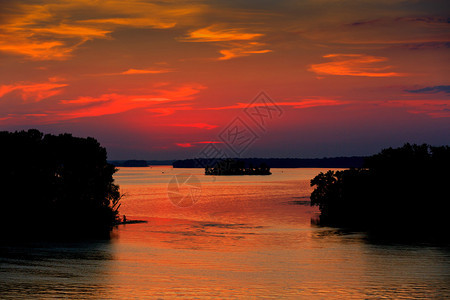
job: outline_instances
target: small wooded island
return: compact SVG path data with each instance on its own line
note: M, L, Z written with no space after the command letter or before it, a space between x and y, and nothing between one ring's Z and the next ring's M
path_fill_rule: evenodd
M245 163L246 162L232 159L225 159L219 161L215 163L214 167L208 167L210 166L205 167L205 175L271 175L270 167L263 163L256 167L255 168L252 164L248 167L245 166Z
M0 182L2 214L0 218L0 225L2 229L2 238L29 239L53 238L64 239L95 237L108 237L112 227L122 221L118 216L119 201L121 197L118 186L114 183L113 175L116 171L115 167L107 162L107 151L93 138L78 138L68 134L53 135L49 134L45 135L37 130L29 130L17 132L0 132L0 155L1 163Z
M448 204L450 200L449 186L450 182L450 146L433 147L425 144L421 145L415 145L405 144L402 148L391 148L382 150L379 154L366 158L363 168L352 169L341 171L329 171L325 173L321 173L311 180L311 186L316 187L311 196L311 205L320 207L320 225L339 227L367 231L375 236L402 238L425 238L436 241L449 241L448 226Z

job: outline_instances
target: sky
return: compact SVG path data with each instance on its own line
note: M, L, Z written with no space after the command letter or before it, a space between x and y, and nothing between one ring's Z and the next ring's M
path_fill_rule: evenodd
M374 154L383 148L400 146L407 142L450 145L450 5L448 1L432 0L302 0L254 1L248 0L186 1L182 0L154 1L2 0L0 7L0 130L12 131L33 128L52 134L68 132L81 137L93 136L107 149L109 159L178 159L213 156L268 157L295 157L312 158Z

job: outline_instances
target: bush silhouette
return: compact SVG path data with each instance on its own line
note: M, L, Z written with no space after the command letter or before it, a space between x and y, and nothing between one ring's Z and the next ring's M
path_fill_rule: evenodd
M434 147L425 144L421 145L414 145L406 144L402 147L395 149L391 148L382 150L380 153L367 158L363 168L333 172L321 173L311 180L311 186L316 187L311 196L311 205L318 206L321 213L320 224L367 230L373 232L425 236L441 235L448 224L446 207L450 197L448 186L450 182L450 146Z
M1 161L0 184L1 193L0 204L3 212L0 221L5 236L21 238L23 236L48 236L64 238L94 236L107 236L114 225L118 220L118 213L119 201L121 197L118 186L114 184L113 175L116 171L115 167L107 163L107 152L94 138L80 138L74 137L70 134L52 135L45 135L37 130L29 130L17 132L0 132L0 157Z

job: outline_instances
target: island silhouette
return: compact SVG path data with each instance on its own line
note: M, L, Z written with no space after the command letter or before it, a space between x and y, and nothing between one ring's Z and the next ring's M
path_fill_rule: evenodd
M205 175L271 175L270 168L266 163L262 163L258 166L254 167L251 162L247 168L245 161L233 159L223 159L225 160L220 160L215 163L214 167L205 166Z

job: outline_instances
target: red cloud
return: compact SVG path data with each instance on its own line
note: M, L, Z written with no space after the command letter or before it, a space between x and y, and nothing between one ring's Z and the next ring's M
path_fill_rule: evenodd
M180 147L187 148L191 147L195 147L195 144L220 144L224 142L214 141L201 141L199 142L194 142L180 143L176 143L174 144Z
M190 143L176 143L174 144L180 147L186 148L190 147L194 147L195 146Z
M294 102L276 102L276 106L290 106L297 109L301 109L322 106L333 106L346 104L348 102L329 99L305 99L305 100ZM219 107L203 108L206 110L218 110L237 109L241 109L245 108L249 106L256 107L263 107L267 105L264 103L239 103L229 106Z
M119 113L138 108L148 108L156 104L174 101L188 100L193 99L195 94L206 87L196 84L187 86L187 85L171 90L157 90L155 94L133 95L109 94L105 94L98 97L82 97L72 100L62 100L61 103L67 105L80 107L65 113L59 113L59 116L65 119L87 117L92 117Z
M144 109L148 110L170 102L183 101L193 99L198 92L206 87L196 84L192 84L188 86L184 85L176 88L163 90L159 89L147 94L133 95L122 94L116 93L104 94L95 97L87 96L80 96L79 98L45 102L45 107L42 107L38 110L29 106L21 105L22 113L14 113L14 119L16 122L21 122L33 116L33 122L46 123L52 123L64 120L74 119L88 117L95 117L116 114L136 109ZM43 84L17 85L4 86L0 86L0 96L4 95L18 89L22 93L22 97L26 99L33 97L36 101L55 94L60 93L59 87L67 86L66 84L48 83ZM4 111L0 116L0 121L10 121L12 118L8 115L8 111ZM192 125L209 129L212 125L199 123ZM185 107L182 109L190 109Z
M207 129L208 130L213 129L218 127L217 125L213 125L205 123L193 123L191 124L169 124L169 126L184 127L191 127L203 129Z
M157 113L156 117L168 116L180 110L193 110L193 108L189 106L177 106L173 107L165 107L157 108L147 109L147 111Z
M27 101L30 100L36 102L40 101L44 99L61 93L62 89L60 88L67 86L67 84L56 83L52 82L45 83L35 83L27 84L21 83L10 85L4 85L0 86L0 98L9 93L15 91L19 91L23 100Z
M324 63L310 65L309 71L311 71L321 75L341 75L354 76L377 77L385 77L406 76L404 74L393 72L384 72L388 69L392 68L392 66L384 66L380 67L375 65L375 64L388 61L386 57L378 57L360 54L329 54L322 57L331 59L333 61Z

